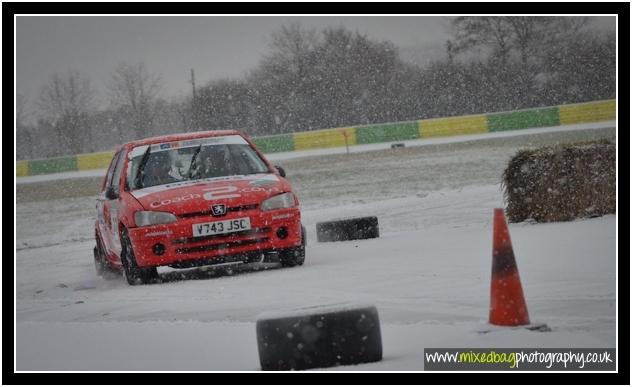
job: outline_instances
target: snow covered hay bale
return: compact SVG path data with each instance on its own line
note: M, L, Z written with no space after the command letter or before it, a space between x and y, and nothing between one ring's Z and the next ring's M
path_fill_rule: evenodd
M616 209L616 143L604 141L547 147L533 150L521 150L511 159L503 175L503 184L504 194L507 205L506 213L510 222L519 222L531 219L538 222L568 221L580 217L592 217L615 213Z
M357 305L341 304L303 308L279 313L264 313L257 318L256 328L259 357L262 370L298 370L381 361L382 357L382 344L379 317L376 307L372 305Z
M327 242L353 240L379 238L379 232L378 218L374 216L368 217L360 217L334 220L325 222L321 222L316 224L318 242Z

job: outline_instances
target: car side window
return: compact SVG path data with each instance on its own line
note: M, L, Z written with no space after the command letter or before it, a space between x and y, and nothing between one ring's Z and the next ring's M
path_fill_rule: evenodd
M267 172L268 168L266 164L259 158L255 152L250 146L246 145L241 145L239 146L233 147L231 154L233 160L237 164L241 174L248 173L260 173Z
M112 179L110 180L108 185L114 188L114 192L118 194L119 194L120 178L124 162L124 157L122 157L124 153L123 151L120 151L116 161L116 165L113 172Z
M105 184L103 188L104 190L108 188L111 184L112 176L116 167L121 151L120 151L114 154L106 175Z

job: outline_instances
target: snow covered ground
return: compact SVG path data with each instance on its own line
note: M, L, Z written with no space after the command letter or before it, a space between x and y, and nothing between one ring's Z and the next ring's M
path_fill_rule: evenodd
M485 335L478 332L487 326L491 264L492 208L504 207L499 176L505 162L517 149L541 140L537 133L526 134L502 145L472 142L450 148L402 149L362 153L346 160L339 155L290 159L280 158L302 201L303 219L308 231L307 260L303 267L280 269L273 265L181 270L161 269L162 284L129 287L122 278L107 280L95 277L92 259L94 197L18 203L16 213L16 370L236 370L255 371L259 369L255 325L258 314L297 307L342 303L375 304L380 314L384 355L382 362L333 368L340 371L387 370L423 370L423 349L430 347L614 347L616 343L616 216L546 224L510 224L510 232L531 320L548 324L552 332L535 332L522 329L494 329ZM380 239L317 244L314 225L320 221L341 217L378 215ZM603 131L603 137L611 137L613 132Z

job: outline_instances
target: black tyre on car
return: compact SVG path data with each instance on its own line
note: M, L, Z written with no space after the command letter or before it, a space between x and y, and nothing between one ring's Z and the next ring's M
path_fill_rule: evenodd
M157 267L139 267L135 259L133 249L126 230L123 229L121 237L122 250L121 255L121 261L125 278L130 285L146 284L156 282L158 278Z
M306 248L306 231L304 226L301 226L301 232L302 242L300 247L283 250L280 254L279 260L282 266L287 267L291 267L299 265L303 265L305 260Z
M94 261L96 274L101 277L105 279L112 279L120 276L119 272L108 264L103 247L99 237L97 235L96 240L96 244L93 251L94 255Z

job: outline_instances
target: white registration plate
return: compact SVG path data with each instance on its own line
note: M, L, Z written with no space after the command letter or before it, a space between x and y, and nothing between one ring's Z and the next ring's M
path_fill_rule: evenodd
M244 218L240 218L222 221L211 222L207 223L193 224L193 237L203 236L232 233L251 229L250 220L249 216Z

